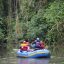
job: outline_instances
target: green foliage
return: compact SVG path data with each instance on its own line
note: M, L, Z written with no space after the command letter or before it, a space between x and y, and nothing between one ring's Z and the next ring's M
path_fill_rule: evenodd
M2 29L3 21L2 23L2 18L0 18L0 41L2 41L4 37L3 31L5 30Z
M64 1L62 0L22 0L22 1L20 0L20 2L16 0L15 2L15 0L11 1L13 0L6 0L4 1L0 0L0 43L1 41L1 40L8 39L7 44L9 47L12 43L16 42L16 39L20 40L22 39L29 38L27 39L32 39L38 37L42 38L41 39L46 41L47 39L47 41L50 45L54 44L58 44L59 43L60 45L60 41L62 44L64 40L64 29L63 31L64 27ZM16 30L18 30L14 27L16 27L16 22L18 21L18 25L17 23L19 30L20 33L16 34ZM18 20L16 21L16 14L18 16ZM16 1L17 1L17 10L15 5L16 3ZM17 14L16 13L16 11L18 11ZM9 5L10 7L7 6ZM9 13L10 15L7 14ZM4 44L3 41L2 43ZM9 10L10 9L12 10Z
M64 11L63 13L64 9L64 2L62 1L58 2L60 1L54 1L54 2L50 4L49 8L46 9L46 14L45 12L44 16L46 19L46 20L49 24L49 28L48 35L47 36L49 40L51 43L56 42L58 43L59 41L60 43L59 39L60 41L60 37L63 37L63 38L61 38L62 40L64 38L63 36L63 35L60 34L64 32L61 31L60 33L60 28L62 31L63 27L59 26L64 22ZM50 29L50 27L51 27L51 28ZM62 42L64 41L61 41Z
M43 33L47 32L47 23L45 19L43 17L44 11L41 9L37 11L39 12L31 18L31 22L29 22L29 27L28 32L29 32L35 36L32 37L36 38L34 37L40 37L40 38L46 35Z
M2 0L0 0L0 16L1 16L3 12L2 13L3 7L3 5Z
M53 1L55 2L51 3L48 9L46 9L46 13L45 13L44 17L46 17L47 21L52 22L56 23L55 22L60 20L62 21L63 19L64 21L63 17L64 19L64 11L63 13L64 9L64 5L63 1L58 2L60 1Z
M0 29L0 41L3 40L4 36L3 32L2 34L3 30L1 29Z

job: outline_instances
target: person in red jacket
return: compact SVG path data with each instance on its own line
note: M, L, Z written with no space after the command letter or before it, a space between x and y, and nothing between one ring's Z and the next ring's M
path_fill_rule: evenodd
M29 48L29 43L25 41L23 41L23 44L22 42L20 50L23 51L29 51L30 47Z
M45 43L42 41L40 41L40 49L44 49L45 47Z

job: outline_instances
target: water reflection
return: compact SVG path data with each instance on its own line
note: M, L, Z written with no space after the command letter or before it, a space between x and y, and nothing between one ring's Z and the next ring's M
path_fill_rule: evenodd
M19 58L18 60L18 64L49 64L49 59L33 59L31 58L29 59L30 58L26 59L28 58L24 59Z
M8 57L8 56L4 58L1 57L0 60L0 64L49 64L49 60L51 59L43 58L45 59L41 58L40 59L28 58L22 58L12 57Z

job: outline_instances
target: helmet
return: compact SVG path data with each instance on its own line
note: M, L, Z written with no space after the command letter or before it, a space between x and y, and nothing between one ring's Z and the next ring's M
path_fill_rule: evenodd
M24 45L26 42L27 41L23 41Z
M36 40L40 40L38 37Z

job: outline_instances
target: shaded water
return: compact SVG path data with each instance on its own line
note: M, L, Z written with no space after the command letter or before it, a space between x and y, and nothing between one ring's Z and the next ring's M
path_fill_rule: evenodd
M48 64L49 63L49 59L17 59L19 60L18 64Z
M0 64L49 64L49 59L38 59L26 58L17 58L11 57L9 58L4 58L0 59Z
M11 52L11 53L6 55L5 53L4 56L0 57L0 64L64 64L64 57L54 57L56 56L49 58L43 58L39 59L29 58L17 58L15 54L15 52Z

